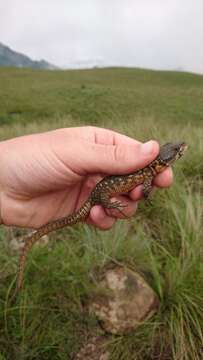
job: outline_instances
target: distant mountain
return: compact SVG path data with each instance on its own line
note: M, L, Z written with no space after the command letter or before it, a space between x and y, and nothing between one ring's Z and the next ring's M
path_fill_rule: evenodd
M27 56L18 52L14 51L7 46L3 45L5 44L0 43L0 66L15 67L25 68L46 69L56 69L57 67L45 61L46 60L35 61L31 59Z

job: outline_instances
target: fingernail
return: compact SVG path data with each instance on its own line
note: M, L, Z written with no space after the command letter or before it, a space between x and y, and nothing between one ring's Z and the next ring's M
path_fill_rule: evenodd
M141 150L144 155L148 155L149 154L153 151L154 143L153 141L149 141L145 143L144 143L141 148Z

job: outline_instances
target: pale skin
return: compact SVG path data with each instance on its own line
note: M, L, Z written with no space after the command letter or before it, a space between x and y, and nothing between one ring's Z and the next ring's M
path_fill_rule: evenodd
M156 157L159 151L159 146L157 142L152 140L144 144L136 140L108 129L87 126L75 128L66 128L39 134L26 136L0 142L0 162L1 166L0 177L0 215L2 224L24 227L37 228L50 221L71 214L83 204L96 184L103 176L130 173L147 165ZM99 206L94 206L91 210L87 222L103 230L111 229L117 218L123 218L122 214L115 210L106 210ZM142 186L138 186L127 195L123 195L116 198L128 206L123 211L127 217L132 216L135 212L139 201L142 197ZM154 186L161 188L170 186L172 182L172 171L170 167L162 173L156 176L154 180Z

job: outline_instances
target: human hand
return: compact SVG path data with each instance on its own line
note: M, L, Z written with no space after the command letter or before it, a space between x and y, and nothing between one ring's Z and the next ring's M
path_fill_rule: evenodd
M0 177L0 207L1 221L6 225L11 225L36 228L50 221L70 214L77 210L88 197L97 182L106 175L112 175L128 173L144 167L156 157L159 151L159 146L154 140L143 144L126 136L110 130L87 126L83 127L60 129L44 133L20 137L0 142L0 162L1 166ZM91 210L87 222L92 224L102 229L109 229L117 219L123 216L115 210L105 210L100 206L96 205ZM138 200L142 197L142 186L138 186L127 195L117 197L127 206L124 210L126 216L131 216L135 212ZM155 186L162 187L170 186L172 179L172 172L170 168L156 176L154 182Z

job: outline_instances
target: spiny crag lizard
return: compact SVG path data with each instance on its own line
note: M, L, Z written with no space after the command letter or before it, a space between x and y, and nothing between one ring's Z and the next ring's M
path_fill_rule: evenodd
M160 147L159 155L147 166L133 173L125 175L118 175L106 176L99 182L98 182L88 198L79 210L70 215L57 219L59 220L52 221L42 226L37 230L28 235L25 239L25 244L22 250L19 262L19 266L15 296L22 287L25 263L27 254L35 242L36 242L44 235L58 229L76 224L76 223L85 221L89 214L92 207L98 204L107 209L116 209L121 212L125 205L118 201L111 202L111 198L117 195L127 193L138 185L143 183L143 192L144 198L148 198L150 192L152 187L153 178L159 173L165 170L169 166L182 156L187 148L187 145L183 142L176 143L168 143Z

